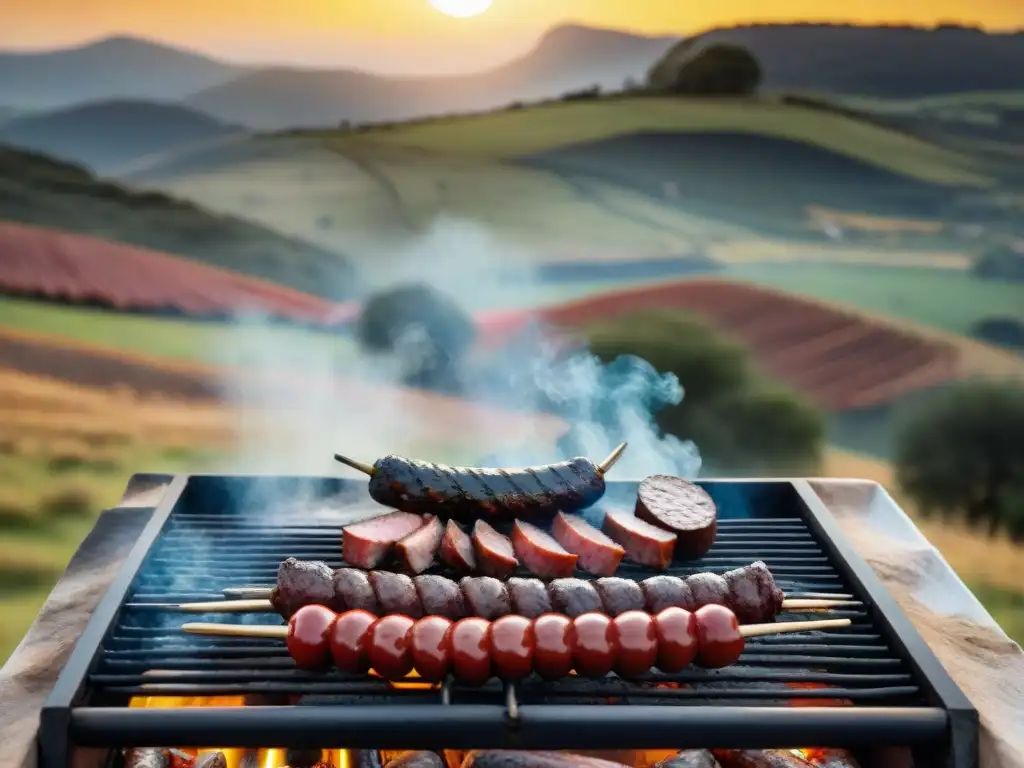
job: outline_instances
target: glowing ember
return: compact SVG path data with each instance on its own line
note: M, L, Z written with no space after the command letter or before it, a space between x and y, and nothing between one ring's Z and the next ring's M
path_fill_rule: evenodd
M789 700L790 706L797 707L823 707L852 706L852 701L847 699L811 698L801 698L797 697ZM827 688L829 686L823 683L803 682L789 682L785 684L787 688L794 690L818 690Z

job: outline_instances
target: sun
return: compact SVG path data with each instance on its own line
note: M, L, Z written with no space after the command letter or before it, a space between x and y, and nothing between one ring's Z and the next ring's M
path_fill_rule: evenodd
M468 18L482 14L488 10L492 4L492 0L429 0L430 4L440 12L452 17L461 18Z

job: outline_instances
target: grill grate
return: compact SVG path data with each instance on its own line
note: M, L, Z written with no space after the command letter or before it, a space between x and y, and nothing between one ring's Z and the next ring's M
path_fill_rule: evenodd
M219 600L225 587L273 585L280 561L290 556L341 566L340 525L368 515L362 484L290 479L193 476L178 483L178 494L157 511L129 575L75 688L76 709L66 715L66 729L86 743L155 744L202 744L202 734L216 727L217 744L234 737L240 746L309 746L318 733L330 744L339 743L339 729L350 735L350 746L384 748L485 746L570 748L587 733L581 746L619 748L682 746L717 733L721 746L845 746L893 739L950 742L951 709L963 709L969 721L976 716L913 632L885 594L845 544L809 489L795 482L703 482L719 506L719 532L713 549L702 560L675 564L668 572L681 577L706 570L719 573L762 559L789 597L818 592L853 593L864 607L823 612L781 614L781 621L846 616L853 626L836 631L757 638L749 641L739 664L723 670L689 669L673 676L653 672L639 681L570 679L550 684L532 678L508 688L494 681L484 687L393 687L384 681L332 672L322 676L294 669L282 642L184 635L178 628L185 620L281 625L276 614L184 615L172 609L175 602ZM264 706L202 711L127 709L129 696L199 696L244 695ZM611 504L632 500L635 483L612 483L606 500ZM625 563L617 575L641 580L653 572ZM302 495L306 504L281 504ZM374 732L379 740L362 744Z

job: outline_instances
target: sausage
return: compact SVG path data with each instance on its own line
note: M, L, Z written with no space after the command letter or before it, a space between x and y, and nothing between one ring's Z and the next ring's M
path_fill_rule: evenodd
M333 588L335 596L335 602L341 606L337 610L346 610L361 609L377 615L381 613L376 596L367 574L363 571L353 568L341 568L334 572L333 581Z
M578 556L567 551L549 534L529 523L518 520L513 524L512 541L515 556L532 574L543 579L566 578L571 577L576 567Z
M461 580L459 585L467 603L470 615L490 620L512 613L512 606L508 591L504 583L493 577L466 577Z
M575 628L572 620L563 615L551 613L541 616L534 620L534 669L543 679L554 680L566 677L573 668L576 642Z
M395 511L380 516L342 527L342 553L345 563L368 570L375 568L386 557L397 542L424 525L424 519L418 515L400 511Z
M625 549L626 557L635 562L656 569L665 569L671 563L676 542L676 535L645 522L626 512L616 511L608 511L605 516L603 531Z
M217 751L206 752L199 755L194 764L194 768L228 768L227 759L223 752L216 750Z
M729 601L729 586L723 577L713 573L699 573L688 577L687 582L692 598L692 604L697 607L712 604L727 606Z
M414 575L423 572L432 564L440 546L441 540L444 534L444 527L437 517L430 515L423 526L398 541L395 546L396 555L403 570Z
M471 573L477 569L476 557L472 541L469 535L459 527L455 521L449 520L446 525L439 548L439 558L458 573Z
M375 462L368 487L370 496L379 503L410 512L436 514L446 519L450 517L470 524L479 519L509 521L518 518L530 521L548 520L560 510L575 511L591 506L604 494L606 486L602 473L592 460L581 457L555 464L516 470L456 467L436 464L389 455Z
M793 753L787 750L752 750L712 749L712 754L723 768L810 768L812 764Z
M406 751L388 762L384 768L447 768L441 757L436 753L431 751Z
M591 612L599 612L604 611L600 596L595 588L590 582L579 579L557 579L547 586L553 609L572 618Z
M660 761L653 766L653 768L722 768L709 750L686 750L678 753L670 758Z
M583 570L599 576L613 576L626 552L622 547L602 532L588 523L581 517L560 512L555 516L552 526L552 536L565 550L578 556L577 566Z
M777 587L770 571L762 561L757 561L748 566L727 571L722 577L727 585L728 599L728 606L736 615L741 624L756 623L773 620L776 614L781 610L785 596L782 590Z
M455 582L440 575L419 575L413 579L423 610L424 615L438 615L454 620L458 620L468 615L462 588Z
M485 521L479 520L474 526L472 538L479 571L485 575L501 579L508 578L519 565L511 541Z
M689 610L693 608L693 597L687 582L680 578L671 576L661 575L646 579L641 583L646 611L655 614L668 607L675 606L685 608Z
M653 475L643 480L638 487L635 514L641 520L677 534L676 551L681 557L692 559L700 558L709 551L715 540L717 524L717 508L711 496L700 486L677 477L666 475Z
M351 610L340 614L334 623L329 638L330 652L335 665L344 672L351 674L359 674L367 672L371 665L369 653L369 634L372 627L378 620L377 616L363 610Z
M643 610L645 606L644 592L640 583L631 580L614 577L603 577L593 582L593 586L597 591L605 612L610 616L614 617L631 610Z
M658 654L658 641L654 618L648 613L634 610L625 612L612 619L615 635L618 643L614 668L619 676L625 678L636 677L649 671L655 664Z
M509 579L506 584L515 613L531 619L553 611L553 609L547 587L543 582L537 579L514 578Z
M504 750L473 750L466 755L460 768L628 768L623 764L587 756L560 752Z
M290 655L297 667L305 670L320 671L329 667L331 658L330 643L330 634L337 614L325 606L315 605L306 605L295 612L289 620L286 644Z
M368 574L368 578L382 612L386 614L396 613L404 614L413 618L418 618L423 615L423 610L415 584L408 575L386 571L373 571Z
M504 680L518 680L526 677L532 672L535 647L533 624L528 618L516 615L507 615L491 623L489 641L492 659L496 673Z
M682 608L676 607L668 607L654 616L655 631L657 636L658 650L655 666L664 673L672 674L680 671L691 664L697 656L699 644L697 621L694 614Z
M410 638L411 630L415 622L412 618L399 614L392 614L379 619L370 629L369 638L369 658L373 669L386 680L400 680L407 676L413 667Z
M601 613L587 613L572 619L575 637L575 647L573 655L573 666L578 675L597 678L606 676L614 668L618 655L618 639L616 633L616 626L610 618Z
M327 564L321 561L303 561L291 557L281 562L278 569L277 582L270 595L270 601L274 608L283 618L288 619L304 605L319 604L342 610L346 607L337 605L333 583L333 572Z
M736 616L726 607L714 604L704 606L695 612L698 640L697 660L701 665L710 668L721 668L736 663L740 657L745 645Z
M427 616L414 624L410 634L410 644L413 666L421 678L430 682L442 681L451 668L452 658L451 633L453 621L441 616Z
M459 621L451 628L452 666L456 678L463 684L471 686L482 686L493 675L490 644L490 622L481 618L471 617Z
M169 754L167 749L157 748L133 748L125 751L124 764L125 768L169 768L170 762Z

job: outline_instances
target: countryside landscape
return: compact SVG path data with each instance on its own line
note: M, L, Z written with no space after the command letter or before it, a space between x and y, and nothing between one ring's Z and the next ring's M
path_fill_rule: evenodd
M625 429L633 447L620 467L624 477L660 471L699 476L861 477L883 483L1013 639L1024 637L1024 202L1024 32L947 24L778 23L720 26L683 36L561 22L541 32L526 52L492 68L453 74L382 74L354 67L237 63L179 45L119 34L79 45L0 52L0 602L0 660L9 657L99 511L115 505L134 472L251 471L337 474L334 450L366 458L395 453L449 462L514 464L610 450ZM646 362L627 390L614 388L615 360L626 354ZM552 340L577 350L587 364L566 367Z

